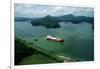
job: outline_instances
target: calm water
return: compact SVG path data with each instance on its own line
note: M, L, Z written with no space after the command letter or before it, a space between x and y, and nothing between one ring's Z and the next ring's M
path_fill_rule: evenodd
M30 41L34 42L34 44L40 47L49 51L55 52L56 54L64 56L70 56L76 58L80 60L93 60L93 51L94 53L93 48L94 50L93 45L94 45L93 42L94 41L93 36L93 31L91 27L91 24L86 23L74 24L68 22L66 23L64 22L60 23L61 27L62 28L52 29L48 29L44 27L40 26L32 26L30 23L26 22L15 22L15 32L16 36L20 37L28 41ZM46 35L51 35L55 37L64 38L65 42L63 43L59 43L51 41L48 41L45 39ZM39 40L35 42L34 39L38 39Z

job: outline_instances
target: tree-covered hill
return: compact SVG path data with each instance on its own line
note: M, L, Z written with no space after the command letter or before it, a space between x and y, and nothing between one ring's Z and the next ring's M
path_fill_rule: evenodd
M35 52L35 49L34 49L30 47L25 43L27 42L23 40L18 38L15 38L15 65L17 65L21 62L23 58L31 55Z
M47 28L59 28L60 27L59 22L71 22L75 24L77 24L83 22L87 22L91 24L95 23L94 22L94 18L90 17L82 16L75 16L71 14L67 15L59 16L56 16L56 17L48 15L42 18L37 18L36 20L32 20L31 23L33 26L43 26Z

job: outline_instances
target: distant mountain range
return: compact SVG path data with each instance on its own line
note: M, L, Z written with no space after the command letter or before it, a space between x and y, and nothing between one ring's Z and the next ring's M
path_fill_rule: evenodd
M40 18L30 18L32 19L28 18L15 18L15 21L25 21L30 20L30 23L34 26L43 26L47 28L59 28L60 27L59 22L71 22L75 24L77 24L83 22L87 22L91 24L93 24L94 27L94 18L93 17L79 16L75 16L71 14L67 15L57 16L56 17L48 15L44 17Z

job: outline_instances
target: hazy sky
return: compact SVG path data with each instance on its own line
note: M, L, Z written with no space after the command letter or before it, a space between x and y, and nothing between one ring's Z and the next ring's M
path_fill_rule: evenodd
M94 9L92 8L87 8L73 7L69 7L65 6L67 7L63 6L58 6L44 5L38 5L34 4L36 5L32 4L17 4L19 3L15 4L15 8L14 6L15 12L15 17L34 17L32 18L37 17L43 17L47 15L56 16L64 15L68 14L72 14L76 16L84 16L93 17L94 15Z

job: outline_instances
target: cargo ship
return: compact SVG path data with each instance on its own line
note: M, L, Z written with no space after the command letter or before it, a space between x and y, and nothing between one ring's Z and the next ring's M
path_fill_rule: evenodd
M48 40L50 40L58 42L64 42L64 39L60 38L52 37L51 35L47 35L46 38Z

